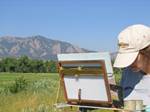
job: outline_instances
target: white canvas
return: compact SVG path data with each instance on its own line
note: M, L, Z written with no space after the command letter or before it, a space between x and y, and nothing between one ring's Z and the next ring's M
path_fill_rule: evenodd
M106 71L108 77L112 77L113 73L110 56L108 52L103 52L101 53L81 53L63 54L59 54L58 56L58 60L59 62L63 61L63 63L61 63L62 69L63 70L65 71L66 69L71 71L70 72L66 71L66 75L65 72L63 72L64 76L64 84L66 91L67 99L86 100L97 101L102 102L102 101L106 102L110 101L108 94L110 94L110 91L107 91L106 88L107 88L105 84L108 82L105 82L103 75L106 75L104 74L98 73L100 74L92 74L92 70L100 70L101 66L103 66L101 62L102 61L106 62L105 63ZM81 74L77 75L74 73L78 73L79 68L81 69L79 70L89 70L89 73ZM79 99L79 90L81 90L81 96ZM73 63L77 61L79 63ZM74 72L76 69L78 72ZM69 61L69 63L66 62ZM71 72L72 69L73 72ZM89 63L90 62L91 60L91 63ZM91 69L91 74L90 72ZM88 63L87 62L88 60ZM98 62L100 63L97 63ZM96 68L98 69L95 69Z
M78 90L81 89L81 99L83 100L87 100L104 101L108 101L108 100L105 84L104 79L100 76L102 75L96 76L91 76L93 75L89 76L90 75L86 76L87 75L77 77L73 76L68 76L68 75L64 77L64 80L65 84L68 97L68 99L78 99Z

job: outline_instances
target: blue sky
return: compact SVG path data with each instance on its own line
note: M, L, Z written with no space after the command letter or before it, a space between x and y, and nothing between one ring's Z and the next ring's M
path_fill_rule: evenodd
M117 50L117 36L121 30L130 25L135 24L144 24L150 26L150 0L0 0L0 36L19 36L24 37L29 36L40 35L44 36L48 38L59 40L66 41L78 46L88 49L98 51L106 51L113 52Z

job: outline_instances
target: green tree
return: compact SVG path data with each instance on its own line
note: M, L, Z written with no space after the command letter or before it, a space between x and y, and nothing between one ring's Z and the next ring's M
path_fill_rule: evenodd
M21 56L21 57L17 59L18 58L9 58L11 57L4 58L0 60L0 72L17 72L30 73L28 72L39 73L37 72L41 73L44 72L42 73L46 72L48 73L49 72L57 72L57 68L56 61L51 61L53 60L49 61L48 60L46 61L34 59L31 59L26 56Z
M25 73L30 72L30 66L31 68L30 64L30 60L27 56L23 56L19 58L18 61L18 65L17 63L18 67L17 65L17 71L20 72L24 72Z

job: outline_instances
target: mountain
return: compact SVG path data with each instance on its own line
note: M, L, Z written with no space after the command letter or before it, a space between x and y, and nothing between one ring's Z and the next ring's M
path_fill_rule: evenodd
M23 55L29 56L30 58L37 59L49 59L56 60L56 55L60 53L74 53L89 52L89 50L78 47L71 44L70 43L57 40L49 39L45 37L38 35L37 36L33 36L24 38L20 37L6 36L0 37L0 57L19 57Z

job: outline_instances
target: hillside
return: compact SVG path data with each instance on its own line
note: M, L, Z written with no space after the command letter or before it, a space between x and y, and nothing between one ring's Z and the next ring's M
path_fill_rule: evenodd
M88 50L75 46L67 42L65 42L57 40L50 39L39 35L35 36L27 37L20 37L6 36L0 37L0 57L19 57L23 55L29 56L30 58L37 59L50 59L55 60L58 53L74 53L89 52Z

